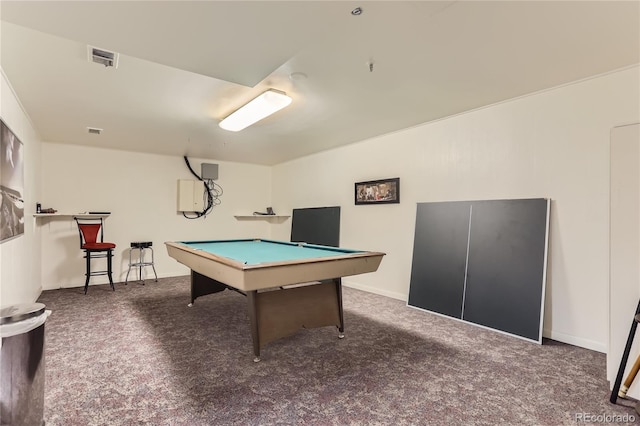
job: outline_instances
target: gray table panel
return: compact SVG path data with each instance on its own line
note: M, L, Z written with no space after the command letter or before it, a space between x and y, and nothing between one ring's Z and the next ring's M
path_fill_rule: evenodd
M535 341L541 341L543 302L546 260L548 199L519 199L515 200L501 200L419 203L417 207L413 260L408 305L453 317Z
M413 260L408 305L420 308L461 319L468 235L470 202L443 202L441 203L419 203L417 207Z
M464 320L534 340L539 340L541 321L541 310L546 244L547 200L543 199L478 201L473 203L472 211L469 256L463 318Z
M292 219L291 236L290 240L293 242L301 242L320 245L339 247L340 225L340 206L334 206L332 207L302 208L293 209Z

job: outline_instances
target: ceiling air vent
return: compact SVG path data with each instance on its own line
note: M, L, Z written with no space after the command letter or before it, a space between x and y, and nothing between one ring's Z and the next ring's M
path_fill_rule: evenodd
M119 54L114 52L109 51L104 49L97 48L92 46L88 46L88 58L89 62L93 62L102 65L106 67L112 67L117 68L118 64Z
M88 133L90 134L94 134L99 135L102 133L103 129L97 128L87 127Z

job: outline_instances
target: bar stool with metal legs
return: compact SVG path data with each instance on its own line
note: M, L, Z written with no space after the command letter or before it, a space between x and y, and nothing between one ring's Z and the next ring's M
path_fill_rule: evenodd
M139 268L139 279L144 286L144 280L142 276L142 268L147 266L151 266L153 270L155 277L156 283L158 279L154 264L154 254L152 246L152 242L131 242L130 246L129 257L129 268L125 280L125 284L127 284L129 274L132 268ZM151 250L151 261L145 261L144 257L145 255L145 250ZM138 250L138 261L134 262L132 258L132 254L134 250Z
M80 248L85 252L86 266L84 293L87 294L90 277L96 275L107 275L111 288L115 291L112 275L112 263L113 251L117 244L103 241L104 225L103 217L95 218L89 218L73 217L77 223L80 237ZM106 258L107 262L107 269L104 271L91 271L91 260L102 257Z

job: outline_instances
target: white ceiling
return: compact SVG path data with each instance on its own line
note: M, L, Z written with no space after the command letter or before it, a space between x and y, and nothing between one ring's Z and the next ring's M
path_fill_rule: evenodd
M271 165L599 74L640 63L640 1L467 1L281 1L0 1L0 65L44 141ZM227 132L216 125L222 118L269 87L287 92L294 100L289 107L238 133ZM109 68L87 61L87 45L120 52L119 68ZM101 135L88 135L87 126L105 129ZM360 5L363 15L351 16L351 10ZM291 73L303 73L307 78L291 78Z

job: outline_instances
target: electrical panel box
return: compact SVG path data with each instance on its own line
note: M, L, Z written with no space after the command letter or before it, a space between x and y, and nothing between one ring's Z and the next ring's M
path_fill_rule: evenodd
M205 189L203 181L195 180L178 180L178 191L177 210L180 212L200 212L204 210L204 197Z
M218 164L206 163L202 163L201 166L201 176L203 180L217 180L218 178Z

